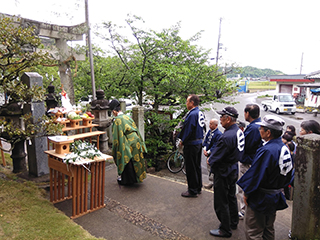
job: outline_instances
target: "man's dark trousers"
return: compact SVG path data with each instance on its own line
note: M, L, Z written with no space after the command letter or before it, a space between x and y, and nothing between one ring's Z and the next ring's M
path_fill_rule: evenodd
M186 174L188 186L188 190L190 194L195 195L201 192L202 184L201 163L201 152L202 144L197 144L199 145L185 145L183 150L185 162L186 170Z
M218 174L214 174L214 207L217 217L221 223L219 229L223 230L224 232L232 234L231 226L235 228L237 227L239 221L238 212L237 199L235 194L236 192L236 183L238 176L236 173L231 173L226 177L222 177Z

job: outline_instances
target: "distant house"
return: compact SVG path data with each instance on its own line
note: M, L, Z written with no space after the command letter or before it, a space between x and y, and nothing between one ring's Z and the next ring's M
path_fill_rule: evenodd
M315 81L312 79L308 79L304 78L308 75L302 74L298 74L300 75L274 75L267 78L272 82L272 81L277 82L276 89L277 92L282 93L289 93L295 96L303 94L298 86L298 85L306 83L312 83Z
M298 86L301 90L302 93L303 91L305 95L304 98L304 105L310 107L319 107L320 105L320 71L316 71L309 74L304 78L308 79L312 79L313 81L312 83L308 83L300 84Z
M311 89L320 88L320 71L319 71L308 74L286 75L275 75L268 77L268 81L273 81L277 83L276 87L276 91L280 93L290 93L296 98L300 99L300 101L304 103L305 106L314 107L318 107L320 104L320 97L317 96L315 97L316 94L311 92Z

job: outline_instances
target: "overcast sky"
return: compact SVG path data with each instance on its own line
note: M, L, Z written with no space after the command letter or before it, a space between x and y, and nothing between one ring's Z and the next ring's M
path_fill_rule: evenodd
M116 0L112 1L104 0L89 0L89 16L91 25L98 24L104 21L111 21L119 25L125 25L125 19L128 13L138 15L144 19L146 28L157 30L170 27L181 21L181 37L186 40L199 31L204 30L201 40L196 44L206 49L212 49L212 58L216 57L219 28L219 19L222 18L220 43L224 44L220 53L221 59L219 63L236 63L241 66L251 66L259 68L268 68L281 71L287 74L299 74L302 62L302 74L306 74L320 70L320 51L319 10L320 2L316 0L271 0L267 1L249 0L199 0L195 1L187 0ZM55 24L64 25L75 25L85 21L84 0L56 0L52 1L36 0L0 0L0 12ZM58 11L61 16L56 16Z

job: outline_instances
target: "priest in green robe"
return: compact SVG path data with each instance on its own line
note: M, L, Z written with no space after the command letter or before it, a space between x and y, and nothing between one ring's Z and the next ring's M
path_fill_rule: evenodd
M145 144L137 127L134 121L127 115L122 113L120 106L120 102L115 99L110 102L109 107L112 112L114 119L112 127L113 142L112 149L112 154L116 165L118 169L118 183L122 185L129 185L135 183L141 183L146 177L146 165L143 153L147 151Z

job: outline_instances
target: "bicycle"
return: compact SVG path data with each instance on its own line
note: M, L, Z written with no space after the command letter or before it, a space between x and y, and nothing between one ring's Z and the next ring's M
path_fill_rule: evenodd
M184 157L182 153L180 152L178 147L177 147L175 151L176 152L171 153L168 158L167 161L167 166L168 170L172 173L177 173L181 171L185 174L186 174L185 167ZM176 144L178 145L178 143Z

